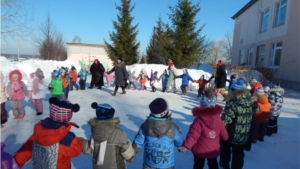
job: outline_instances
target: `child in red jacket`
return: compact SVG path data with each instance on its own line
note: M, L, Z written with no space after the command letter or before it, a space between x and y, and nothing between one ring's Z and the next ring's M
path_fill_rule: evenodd
M199 84L198 94L197 97L202 97L204 93L203 92L205 88L205 85L211 81L205 79L204 76L205 75L202 75L199 80L197 80L193 81Z
M189 129L189 131L185 140L182 147L177 148L181 152L186 152L188 149L191 150L194 156L194 169L200 169L204 168L205 159L209 160L208 161L208 165L210 169L218 168L217 158L220 154L220 143L219 145L220 137L223 141L228 139L228 134L225 128L225 126L220 117L223 109L220 105L215 105L216 98L212 89L210 88L204 90L205 93L201 100L200 105L202 107L197 107L193 108L192 113L195 117L195 118Z
M78 86L76 82L78 77L78 75L76 71L76 69L73 65L71 68L70 74L71 78L70 85L70 91L74 90L73 89L73 87L74 85L77 91L79 87Z

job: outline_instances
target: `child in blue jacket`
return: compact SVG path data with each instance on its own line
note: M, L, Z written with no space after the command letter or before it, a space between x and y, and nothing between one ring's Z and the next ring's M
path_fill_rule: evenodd
M183 69L183 74L179 76L176 76L176 78L182 78L182 86L181 84L182 95L186 95L186 87L188 86L189 82L190 81L194 82L194 81L190 76L186 68Z
M162 75L159 77L158 81L162 80L162 92L165 92L166 91L166 87L169 76L166 69L165 69Z
M176 124L172 122L171 116L171 112L169 110L168 103L163 98L157 98L151 102L149 106L150 111L151 111L150 115L141 126L133 142L133 146L137 154L140 148L144 147L143 169L148 169L152 168L159 169L171 169L175 167L174 160L174 152L175 146L178 147L182 145L183 141L182 133L181 132Z
M85 90L86 82L88 74L88 72L85 67L84 64L81 68L81 69L78 73L78 77L80 78L79 82L80 88L81 90Z

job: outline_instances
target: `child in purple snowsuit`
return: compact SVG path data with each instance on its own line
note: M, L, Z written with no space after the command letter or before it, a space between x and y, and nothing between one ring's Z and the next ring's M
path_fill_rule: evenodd
M3 142L1 142L1 169L20 169L14 158L10 154L3 151L5 146L5 143Z
M157 79L158 81L157 74L159 72L155 71L153 74L153 69L151 69L150 81L150 85L152 88L152 92L155 92L156 91L156 87L154 86L156 81Z

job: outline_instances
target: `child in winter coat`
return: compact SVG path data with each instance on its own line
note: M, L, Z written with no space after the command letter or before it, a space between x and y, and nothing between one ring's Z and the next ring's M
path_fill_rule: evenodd
M114 117L115 109L108 104L98 104L95 102L91 104L92 109L96 109L96 117L89 120L88 123L91 127L91 137L89 141L82 138L83 144L83 153L89 155L93 155L93 169L126 169L126 164L125 160L133 162L135 155L135 153L130 141L128 139L126 133L122 129L118 127L120 124L120 120L118 117Z
M252 78L250 82L251 90L250 91L252 96L256 90L261 87L262 87L262 84L259 82L254 78Z
M50 83L50 86L47 88L52 91L51 92L52 97L55 97L59 99L57 100L63 100L63 88L62 79L61 79L59 71L55 70L52 73L52 79Z
M69 86L69 77L70 77L68 73L67 75L65 69L61 69L60 71L60 73L61 71L60 76L62 80L62 84L63 90L62 99L64 100L68 100Z
M23 102L26 96L28 96L28 93L27 88L23 81L22 80L22 75L20 71L18 70L14 70L9 73L9 79L10 81L7 86L7 92L9 96L14 117L14 119L23 119L25 115L25 110L23 104Z
M50 169L71 169L71 158L78 156L81 152L83 148L81 139L77 137L74 133L70 131L72 126L79 128L77 124L70 122L73 112L78 112L81 107L77 104L73 104L67 101L60 101L55 97L51 97L49 100L49 107L50 112L49 117L35 124L33 133L22 147L18 150L14 156L17 163L22 168L24 164L31 159L32 165L32 169L40 169L45 168Z
M144 157L143 169L148 169L152 168L159 169L170 169L175 167L174 159L174 150L175 146L178 147L182 145L183 141L182 134L179 128L176 124L172 122L171 113L169 109L168 104L163 98L156 98L149 104L149 108L151 112L150 115L141 126L133 142L133 146L136 150L136 154L144 145Z
M270 110L271 106L269 102L268 101L268 95L266 94L265 93L262 87L261 87L257 89L254 94L255 95L257 96L257 102L258 110L255 114L254 119L252 135L253 139L252 142L256 144L257 140L262 141L264 141L264 138L266 129L270 116Z
M158 81L162 80L162 92L165 92L166 91L166 87L168 80L169 76L166 69L165 69L162 75L159 77Z
M158 81L157 74L159 72L155 71L155 72L151 69L150 81L150 85L152 88L152 92L155 92L156 90L155 83L157 79Z
M27 87L29 94L30 100L33 106L35 107L37 115L41 115L43 112L43 108L42 99L45 98L46 91L49 85L45 80L44 82L44 74L43 72L39 67L35 72L32 79L31 77L28 82Z
M268 99L271 105L270 113L270 117L266 130L266 135L269 136L278 132L278 125L277 125L281 110L283 102L284 89L280 87L280 85L278 82L275 86L268 91L269 93Z
M5 108L5 104L7 100L7 98L9 98L6 88L6 86L4 82L3 83L4 77L4 76L2 72L0 70L0 90L1 94L0 92L1 108L1 128L3 127L3 123L4 125L7 121L7 110Z
M214 92L211 87L205 90L205 95L201 98L200 107L193 108L192 113L195 118L193 122L190 126L189 131L184 142L182 147L179 147L179 151L186 152L188 149L191 150L194 156L194 169L200 169L204 168L205 160L207 158L209 168L214 169L218 168L217 158L220 154L220 141L219 143L220 138L225 141L228 139L228 134L226 130L225 126L220 117L223 109L222 106L216 105L216 97L214 96Z
M1 142L1 166L0 168L3 169L20 169L18 165L13 157L13 156L6 152L4 152L5 144L4 142Z
M110 68L107 68L107 72L104 73L104 75L106 79L107 84L107 88L109 88L111 85L111 83L114 77L112 73L109 74L108 72L110 71Z
M129 82L127 90L128 89L132 88L131 87L132 84L134 88L135 91L137 88L135 84L135 79L136 79L135 75L135 71L130 71L128 77Z
M73 89L73 85L76 89L77 91L79 87L78 86L76 82L77 82L78 75L76 71L76 69L73 65L71 68L71 71L69 72L71 79L70 78L69 88L71 92Z
M87 77L88 76L88 72L85 67L84 64L81 68L81 69L78 74L79 79L80 77L79 84L81 90L85 90Z
M183 69L183 74L179 76L176 76L176 78L182 78L182 86L181 84L182 95L186 95L186 87L188 86L189 82L190 81L194 82L194 81L190 76L186 68Z
M209 83L209 80L207 80L203 77L205 76L203 75L198 79L200 80L195 80L194 82L198 83L199 86L198 93L197 97L202 97L204 94L204 90L207 83Z
M135 79L141 83L140 90L147 90L145 84L149 78L147 74L145 69L142 69L140 74L139 75L139 76Z
M236 74L234 74L230 76L230 80L226 80L229 82L228 91L229 92L233 91L231 89L232 84L234 84L237 80Z

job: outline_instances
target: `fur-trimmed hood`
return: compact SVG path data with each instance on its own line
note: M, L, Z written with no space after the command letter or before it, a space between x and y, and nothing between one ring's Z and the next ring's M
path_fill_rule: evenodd
M231 92L226 95L225 100L227 102L240 95L250 95L250 90L246 89L238 89L240 90L236 90Z
M274 92L279 92L283 94L284 94L284 89L280 87L276 87L278 88L271 88L269 91L269 93Z
M12 77L15 73L16 75L17 73L18 77L17 81L20 82L21 82L23 77L22 78L22 74L19 70L15 69L16 70L12 70L9 74L9 79L12 83L12 80L13 82Z
M108 139L114 131L118 129L117 126L119 126L120 122L119 118L117 117L114 118L110 120L98 120L97 118L93 118L88 121L88 125L92 126L91 127L91 135L93 136L94 140L98 142L102 142Z
M198 106L192 109L192 113L195 117L200 119L208 128L213 128L217 126L219 124L216 121L220 119L220 114L221 114L223 110L222 106L218 105L214 106L216 107L198 107Z

